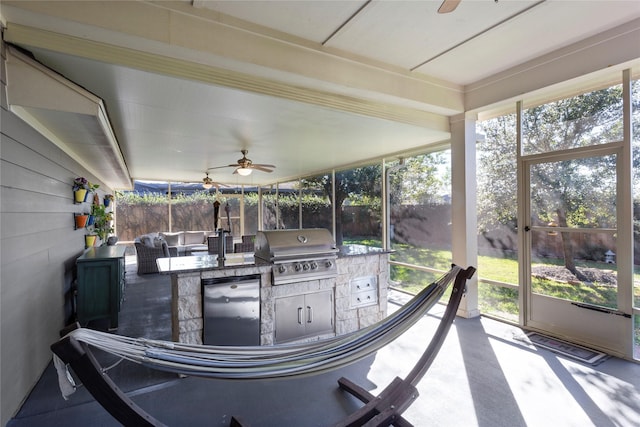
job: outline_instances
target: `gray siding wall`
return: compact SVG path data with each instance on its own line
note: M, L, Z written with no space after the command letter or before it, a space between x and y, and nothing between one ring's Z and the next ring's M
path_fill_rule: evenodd
M1 387L0 391L1 411L0 425L4 425L16 412L51 360L50 344L57 340L59 331L72 317L71 290L75 274L75 260L84 250L84 230L74 230L73 213L85 210L73 203L72 183L75 177L84 176L90 181L104 185L53 144L8 110L6 99L5 47L3 42L1 50L2 55L0 126L0 341Z

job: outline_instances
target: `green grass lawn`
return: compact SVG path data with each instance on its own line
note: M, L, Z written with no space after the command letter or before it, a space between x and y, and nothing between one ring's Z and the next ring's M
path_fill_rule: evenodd
M539 278L534 278L532 285L535 292L554 297L589 303L612 308L617 308L617 288L598 284L575 284ZM507 288L479 282L479 305L482 313L489 314L514 322L518 321L518 289ZM404 263L446 271L450 268L452 256L450 250L423 248L418 248L401 244L394 244L390 260ZM490 256L478 256L478 278L517 285L519 283L517 258ZM407 292L416 293L439 277L440 273L426 272L409 267L393 265L389 269L393 285ZM603 270L616 270L616 265L599 262L576 261L577 267L597 268ZM360 244L381 247L381 241L373 239L345 239L345 244ZM640 316L635 316L635 344L640 347ZM544 265L562 266L564 261L560 259L544 259ZM634 289L635 305L640 304L640 286L636 285ZM640 283L640 268L636 267L634 277L634 283Z
M592 284L577 285L558 281L535 278L532 283L534 291L542 294L574 301L580 301L612 308L617 307L617 291L615 287ZM450 250L442 249L418 248L403 244L393 244L394 253L391 254L391 260L446 271L450 268L452 256ZM479 256L477 269L480 278L511 284L518 284L518 261L514 258L491 256ZM518 290L484 284L479 287L479 297L481 305L486 309L495 309L499 312L517 316L518 308L517 304ZM440 274L421 271L408 267L391 265L391 278L397 287L409 292L415 293L436 279ZM576 266L609 270L615 270L615 265L598 262L576 261ZM351 239L344 242L381 247L381 241L373 239ZM562 259L544 259L544 265L563 265ZM640 286L636 286L634 292L636 301L640 301ZM640 269L636 269L635 281L640 283Z

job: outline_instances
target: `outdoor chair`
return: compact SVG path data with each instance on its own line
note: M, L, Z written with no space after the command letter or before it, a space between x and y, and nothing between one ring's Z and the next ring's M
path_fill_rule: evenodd
M167 245L166 241L157 238L157 237L146 235L135 239L134 244L136 250L137 262L137 270L138 274L158 273L158 269L156 261L159 258L171 257L171 254Z
M242 241L242 243L254 243L255 241L256 235L254 234L252 235L244 235L241 237Z
M253 242L242 242L238 243L234 243L234 251L235 253L248 252L254 252L255 248L255 246Z
M220 237L218 236L209 236L207 240L208 248L208 252L211 254L218 254ZM229 235L225 235L226 252L233 252L234 249L233 236Z

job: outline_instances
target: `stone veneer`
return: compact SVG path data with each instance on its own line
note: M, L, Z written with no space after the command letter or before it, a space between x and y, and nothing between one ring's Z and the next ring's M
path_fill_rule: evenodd
M310 280L292 284L272 286L271 265L256 265L232 267L171 274L172 292L172 341L193 344L202 344L202 332L203 328L201 279L254 275L259 274L261 278L260 299L260 345L274 345L275 309L275 302L278 298L334 289L334 320L335 334L342 334L354 331L383 319L387 313L388 275L388 253L375 254L339 257L337 261L338 276L334 279ZM355 278L377 276L378 291L377 302L371 305L355 308L351 307L350 281ZM305 339L306 341L323 338L327 335Z
M337 260L338 276L336 280L335 299L335 333L339 335L354 331L373 324L386 317L387 313L388 285L389 281L388 253L342 257ZM378 299L376 304L366 306L358 308L351 308L351 295L350 284L351 280L369 276L377 276L378 292Z

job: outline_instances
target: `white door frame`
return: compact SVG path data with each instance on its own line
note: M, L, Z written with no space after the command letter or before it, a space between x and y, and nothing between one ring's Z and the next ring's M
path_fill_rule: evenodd
M624 312L619 309L607 309L587 304L580 304L570 301L534 293L531 286L531 230L545 231L548 227L535 226L531 224L532 207L528 197L530 193L530 170L533 165L568 160L615 155L619 170L621 161L622 147L621 142L601 145L527 156L522 158L521 166L524 172L524 186L522 190L526 198L525 226L526 244L522 249L526 257L525 263L528 275L523 282L523 290L526 294L526 305L523 306L524 324L527 328L538 330L576 342L605 350L609 353L624 354L631 337L627 332L632 322L628 312ZM620 229L580 229L554 227L559 231L574 233L597 232L620 235ZM618 278L618 297L632 294L632 282L623 281ZM621 181L616 173L616 181Z
M631 135L631 87L630 70L624 70L622 74L623 94L623 141L570 150L526 156L522 156L522 101L518 102L516 107L517 115L518 221L520 225L518 232L520 250L518 255L520 288L519 296L520 312L520 324L527 329L537 330L597 348L621 357L632 359L634 344L633 318L629 316L636 312L633 307L633 202L632 185L633 181ZM618 307L615 313L601 312L581 308L564 301L531 293L531 249L530 233L524 230L531 228L531 208L529 199L530 177L530 164L566 158L575 158L596 156L616 153L617 159L617 236L617 257Z

